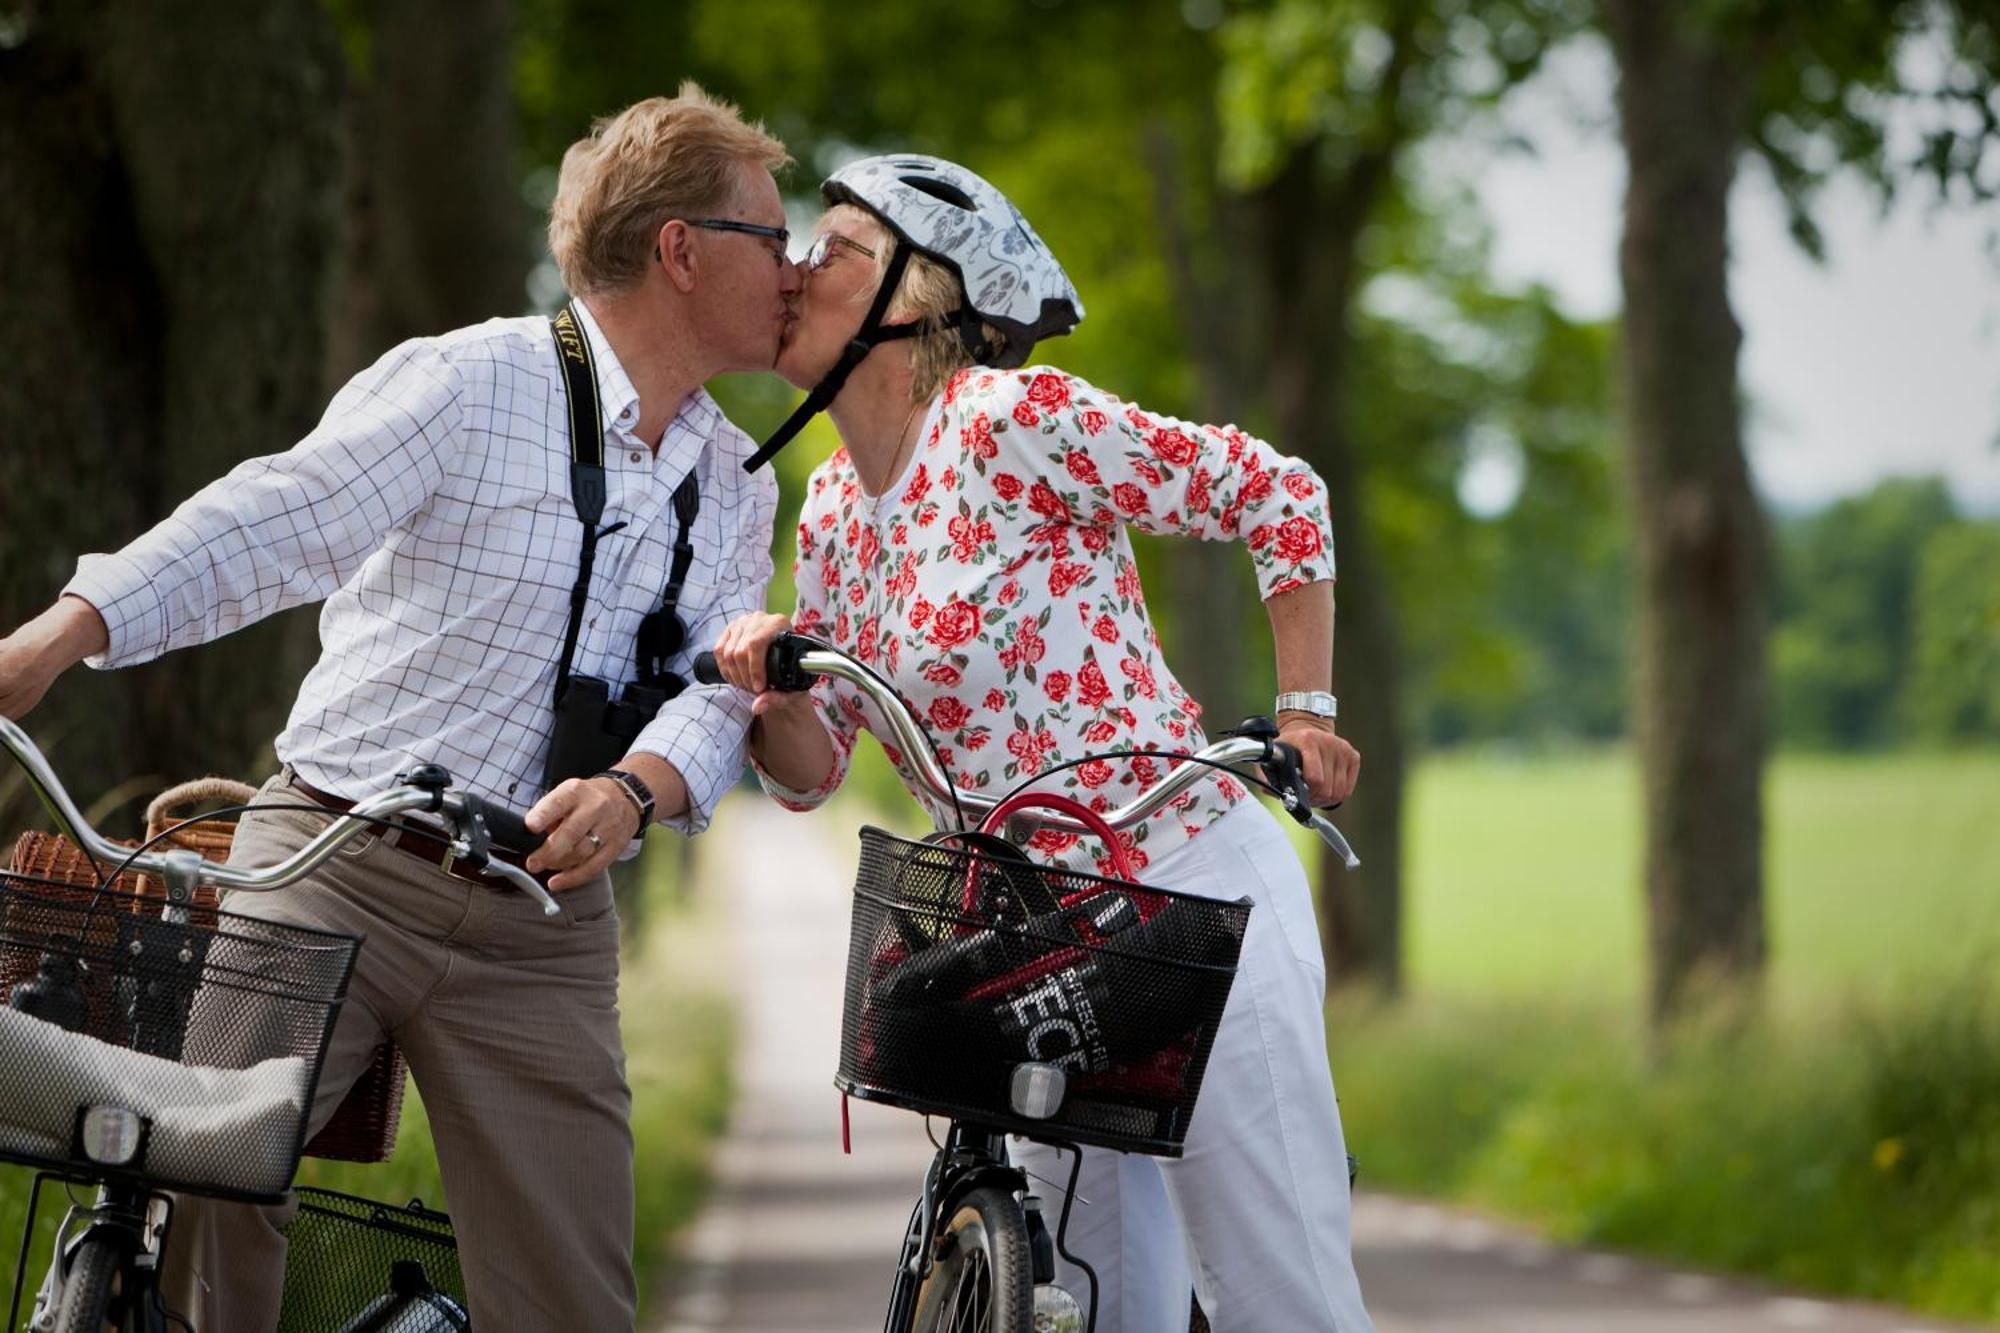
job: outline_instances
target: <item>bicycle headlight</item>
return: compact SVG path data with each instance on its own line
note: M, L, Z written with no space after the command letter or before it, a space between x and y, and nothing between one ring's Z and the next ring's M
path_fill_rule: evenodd
M127 1166L138 1154L143 1137L145 1122L136 1112L123 1107L100 1105L86 1108L82 1113L78 1133L78 1144L82 1155L92 1162L107 1166Z
M1066 1093L1066 1073L1060 1066L1044 1062L1024 1062L1014 1066L1010 1089L1010 1104L1015 1113L1026 1118L1041 1120L1054 1116L1061 1106Z

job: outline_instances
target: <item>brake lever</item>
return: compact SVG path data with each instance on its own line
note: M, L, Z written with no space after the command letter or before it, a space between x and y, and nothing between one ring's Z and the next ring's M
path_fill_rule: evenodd
M1308 826L1337 854L1342 857L1345 867L1350 870L1359 868L1361 863L1342 833L1329 819L1316 811L1311 811Z
M539 903L545 916L557 916L561 909L548 891L529 873L503 859L496 859L491 855L492 837L487 821L487 807L480 797L468 790L457 793L460 812L456 822L459 837L453 840L453 857L474 868L498 875Z

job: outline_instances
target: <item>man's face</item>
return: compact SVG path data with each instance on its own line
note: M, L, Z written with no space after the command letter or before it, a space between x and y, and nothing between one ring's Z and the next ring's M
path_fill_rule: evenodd
M704 327L721 371L771 370L801 287L801 276L777 239L738 231L698 229L691 232L700 257L698 294ZM780 194L768 170L746 162L734 200L714 211L717 218L782 229L787 225Z

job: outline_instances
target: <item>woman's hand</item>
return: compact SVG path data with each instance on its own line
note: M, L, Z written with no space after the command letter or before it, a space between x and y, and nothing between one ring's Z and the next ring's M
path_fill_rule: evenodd
M1302 770L1314 806L1323 807L1345 801L1352 793L1358 778L1360 755L1353 745L1337 734L1332 721L1312 714L1288 713L1280 715L1280 738L1300 752Z
M774 708L809 704L810 693L771 691L767 677L767 651L775 640L792 629L791 617L782 614L754 612L739 617L723 630L713 650L720 671L726 682L757 696L752 712L753 720Z

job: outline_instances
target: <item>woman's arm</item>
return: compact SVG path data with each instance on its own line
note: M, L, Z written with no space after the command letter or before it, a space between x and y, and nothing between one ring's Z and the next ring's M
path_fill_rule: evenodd
M1264 597L1334 577L1333 541L1324 486L1308 465L1233 427L1198 425L1148 413L1063 372L1038 367L1012 372L977 372L957 411L973 469L989 477L1003 494L1014 488L997 474L1010 474L1026 488L1022 502L1035 515L1103 528L1121 524L1147 532L1247 543Z
M729 683L756 694L748 738L749 760L768 794L781 805L801 811L821 805L845 780L858 728L833 705L830 682L823 682L806 692L789 693L768 690L765 675L766 648L779 634L794 629L803 634L823 633L829 616L823 564L836 556L830 539L822 550L813 518L814 502L824 491L824 478L816 474L798 528L798 553L793 572L798 601L795 618L758 612L743 616L722 631L714 649L719 669Z
M1278 692L1329 691L1334 638L1334 595L1332 582L1315 582L1274 594L1265 602L1273 631ZM1346 800L1354 790L1361 758L1353 746L1337 734L1334 721L1308 712L1289 711L1278 714L1281 737L1300 751L1303 771L1315 804L1326 805Z

